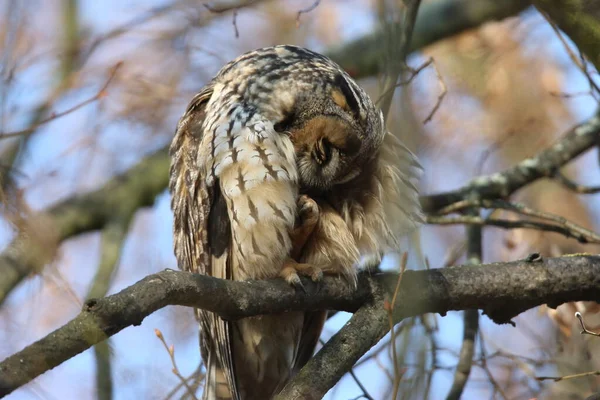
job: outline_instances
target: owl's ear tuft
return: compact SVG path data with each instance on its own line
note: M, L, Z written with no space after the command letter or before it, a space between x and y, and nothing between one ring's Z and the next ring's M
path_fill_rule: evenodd
M335 102L342 108L349 111L353 114L356 119L360 119L360 109L358 101L355 96L346 79L342 74L337 74L334 80L335 87L337 88L332 91L332 96Z

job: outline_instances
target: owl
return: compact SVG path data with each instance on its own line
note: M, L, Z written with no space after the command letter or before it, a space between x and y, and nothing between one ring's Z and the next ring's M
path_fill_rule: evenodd
M228 63L192 100L178 124L171 148L170 188L174 218L174 249L179 266L185 270L236 281L282 277L292 285L301 286L299 275L307 275L317 281L325 274L342 275L351 285L356 283L356 268L362 257L379 256L385 251L397 248L399 237L419 224L421 216L415 182L420 167L414 155L394 136L386 132L383 117L366 93L335 63L324 56L300 47L284 45L251 51ZM326 316L326 312L294 312L226 321L205 310L196 310L200 326L200 348L206 368L204 399L268 399L280 391L293 375L313 354Z

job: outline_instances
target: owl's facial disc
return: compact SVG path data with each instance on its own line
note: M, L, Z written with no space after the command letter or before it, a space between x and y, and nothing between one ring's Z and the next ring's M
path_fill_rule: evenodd
M361 173L360 165L355 162L361 146L361 140L356 132L355 128L342 119L334 115L320 115L306 122L300 129L292 131L290 136L295 147L301 186L305 189L312 192L321 192L326 191L338 184L345 183Z

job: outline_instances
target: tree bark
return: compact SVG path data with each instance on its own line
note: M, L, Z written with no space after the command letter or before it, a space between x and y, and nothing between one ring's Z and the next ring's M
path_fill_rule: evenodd
M179 305L202 308L220 314L223 318L234 319L263 314L274 314L289 311L327 309L350 311L357 314L321 350L286 387L284 394L307 393L311 396L323 396L347 370L346 366L352 365L389 330L389 320L381 317L385 301L392 298L398 277L397 273L360 274L358 288L352 290L343 280L327 276L320 285L303 279L306 292L297 291L280 280L236 282L171 270L149 276L116 294L104 298L88 300L80 314L62 327L0 363L0 397L8 394L36 377L129 326L140 325L146 316L167 305ZM554 307L569 301L600 301L600 256L574 255L547 259L536 257L520 261L473 266L469 265L422 271L405 271L392 315L395 323L407 317L433 312L443 314L452 310L480 309L496 323L512 323L511 318L542 303ZM350 347L348 340L358 341Z

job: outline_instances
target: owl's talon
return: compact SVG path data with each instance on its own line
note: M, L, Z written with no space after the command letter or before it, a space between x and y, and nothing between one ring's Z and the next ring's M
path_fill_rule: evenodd
M306 293L306 291L303 285L299 276L296 272L292 267L286 267L281 271L280 275L289 285L300 289L304 292Z
M298 276L298 283L293 286L297 289L303 290L301 291L306 294L307 292L304 286Z
M300 263L296 263L293 267L298 273L305 276L310 277L313 282L320 282L323 278L323 271L319 268L311 264Z
M280 275L287 283L295 287L298 287L305 291L304 287L300 279L299 275L303 275L311 278L312 282L320 282L323 278L323 273L321 269L310 264L297 263L297 262L293 260L289 260L284 264L284 268L281 270Z
M323 272L320 268L312 267L314 270L312 274L310 275L313 282L318 282L322 281L324 274L323 276Z

